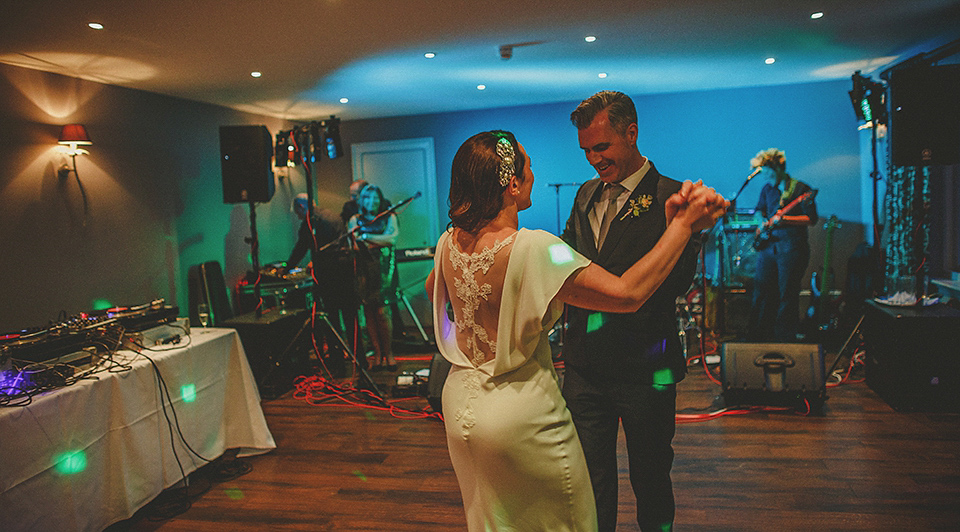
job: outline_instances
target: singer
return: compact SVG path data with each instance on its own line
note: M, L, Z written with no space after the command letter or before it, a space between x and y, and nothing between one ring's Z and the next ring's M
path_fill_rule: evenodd
M363 306L369 337L374 349L375 359L371 371L395 371L397 367L392 350L392 320L390 307L396 302L399 284L394 248L399 233L397 216L393 213L380 188L375 185L369 184L360 191L358 198L359 212L349 219L348 230L353 239L353 245L357 252L356 267L357 292Z

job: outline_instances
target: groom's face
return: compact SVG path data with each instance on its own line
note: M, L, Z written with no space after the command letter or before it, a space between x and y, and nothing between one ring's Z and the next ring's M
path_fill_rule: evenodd
M618 183L638 170L642 162L642 158L636 146L637 134L637 124L631 124L623 135L617 132L610 123L607 111L601 111L586 128L578 130L579 143L589 164L594 167L599 178L606 183Z

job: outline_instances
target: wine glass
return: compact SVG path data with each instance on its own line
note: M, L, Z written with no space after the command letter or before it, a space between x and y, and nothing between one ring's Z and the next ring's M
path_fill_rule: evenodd
M209 308L208 304L204 303L200 303L198 306L198 319L202 327L208 327L210 315L209 314Z

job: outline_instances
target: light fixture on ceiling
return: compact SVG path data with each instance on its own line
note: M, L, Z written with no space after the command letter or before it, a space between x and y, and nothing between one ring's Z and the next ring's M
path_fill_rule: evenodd
M340 103L345 104L349 102L349 99L345 97L343 97L339 99L339 101Z
M598 73L598 78L603 79L604 79L607 77L607 73L605 72L602 72Z
M260 78L262 75L263 74L259 71L252 71L250 75L255 78Z
M433 52L428 52L424 54L425 59L426 58L431 59L436 57L436 54Z
M818 11L811 14L810 17L812 19L818 19L823 17L824 15L824 13Z
M591 35L584 37L585 42L591 43L596 41L596 36Z
M476 86L477 90L481 90L482 91L486 89L486 85L482 84L480 84Z
M770 65L775 63L776 61L777 60L773 57L769 57L764 60L765 64Z
M104 27L101 23L95 22L91 22L87 24L89 28L97 30L101 30L105 28Z

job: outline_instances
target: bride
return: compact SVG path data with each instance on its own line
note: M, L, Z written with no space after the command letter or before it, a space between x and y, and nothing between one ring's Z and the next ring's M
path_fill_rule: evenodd
M518 212L530 207L534 178L528 154L509 131L492 131L476 134L461 145L452 164L449 213L452 226L438 240L434 268L426 282L440 352L452 365L441 394L448 447L460 487L469 530L597 530L596 511L591 485L579 439L559 389L547 335L566 303L607 312L632 312L639 308L666 278L692 234L711 227L730 204L711 189L688 181L666 202L667 230L652 251L619 277L590 262L549 232L518 228Z

